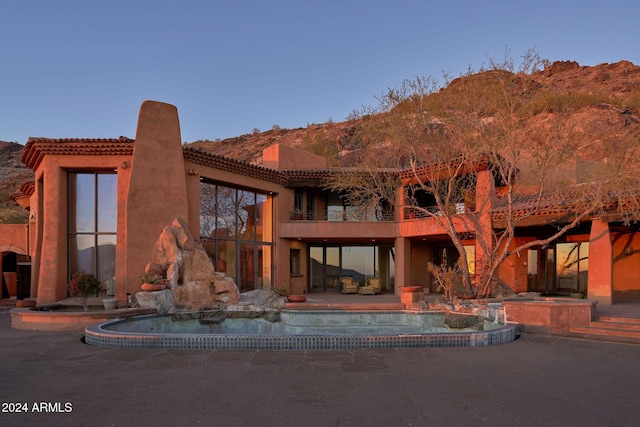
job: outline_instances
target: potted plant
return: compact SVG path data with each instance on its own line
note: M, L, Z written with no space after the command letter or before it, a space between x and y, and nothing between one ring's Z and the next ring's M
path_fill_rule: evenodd
M293 212L291 214L291 219L298 220L302 220L304 215L303 211L299 208L295 208Z
M79 301L82 303L84 311L88 311L88 298L95 293L96 295L103 290L99 280L94 275L80 271L81 272L76 272L71 275L71 280L67 283L67 288L70 296L74 297L78 297Z
M274 292L276 292L279 296L283 297L287 296L287 290L286 286L283 285L277 288L274 288Z
M138 276L139 282L140 280L142 290L147 291L157 291L166 289L166 279L159 274L150 272L146 272Z

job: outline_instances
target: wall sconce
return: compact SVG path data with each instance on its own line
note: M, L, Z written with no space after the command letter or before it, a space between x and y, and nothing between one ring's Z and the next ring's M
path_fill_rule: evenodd
M199 175L198 174L198 172L193 169L190 168L188 171L188 175L195 176Z
M131 164L127 161L123 161L120 165L121 168L123 169L127 169L130 165Z

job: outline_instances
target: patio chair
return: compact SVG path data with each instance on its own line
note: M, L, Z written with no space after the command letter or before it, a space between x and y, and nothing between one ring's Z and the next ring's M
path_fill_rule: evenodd
M373 277L368 280L366 285L358 289L358 293L362 295L368 294L373 295L374 295L381 292L381 281L378 277Z
M340 291L344 294L354 293L358 293L358 283L354 281L352 277L343 277L340 279L342 286L342 290Z

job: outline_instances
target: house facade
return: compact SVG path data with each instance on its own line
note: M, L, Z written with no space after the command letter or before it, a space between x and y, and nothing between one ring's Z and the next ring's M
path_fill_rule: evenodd
M22 161L35 172L34 182L25 184L13 199L31 212L28 225L0 225L0 250L3 260L3 297L36 298L39 303L51 303L67 298L66 284L71 273L82 270L95 274L120 301L140 290L139 276L150 259L152 246L164 227L177 217L182 218L205 247L216 269L233 278L242 292L259 288L276 289L284 286L289 293L340 292L342 276L349 276L361 285L374 276L380 278L382 291L399 294L401 286L420 286L434 293L437 289L426 269L427 263L453 263L458 255L447 235L434 218L421 217L408 210L384 207L363 215L345 204L339 194L325 189L326 178L334 172L322 157L294 148L277 144L264 150L262 167L220 156L182 145L177 108L167 104L147 100L141 107L135 139L62 139L30 138L23 151ZM640 238L635 228L625 226L614 217L599 217L581 224L555 243L511 256L502 266L498 276L515 292L533 291L551 293L584 292L587 297L608 305L627 298L640 298ZM485 255L476 243L477 232L494 232L501 222L493 180L489 170L478 170L475 200L483 230L477 230L466 220L463 206L454 219L456 229L463 239L472 272ZM546 232L557 213L539 215L518 231L515 244L529 240ZM403 197L404 188L398 188L397 197Z

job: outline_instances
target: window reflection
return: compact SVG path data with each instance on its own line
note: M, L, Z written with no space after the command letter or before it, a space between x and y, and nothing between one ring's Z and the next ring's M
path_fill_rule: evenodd
M560 243L556 244L556 268L557 290L562 291L587 291L588 265L588 260L589 242L583 242L581 243Z
M113 174L97 174L98 182L97 215L98 219L98 232L116 232L117 216L117 175Z
M203 244L214 264L215 269L224 273L234 279L241 291L247 291L263 286L270 286L272 278L272 250L271 243L273 234L272 197L265 194L202 181L200 191L200 234Z
M115 250L117 227L117 175L112 172L68 172L68 248L69 274L79 271L83 271L93 274L103 283L115 275Z
M217 237L235 238L237 236L236 229L236 190L228 187L218 186L215 207L215 232Z
M69 213L70 229L76 232L95 232L95 178L93 174L83 174L71 173L69 176Z
M337 246L310 246L310 288L318 290L339 290L339 278L343 276L350 276L360 285L365 285L370 278L376 277L381 279L384 291L393 291L395 271L394 267L393 244L383 245Z
M237 220L239 237L243 240L254 240L255 236L255 227L256 207L255 194L256 193L238 190L238 200L236 212L237 212Z

